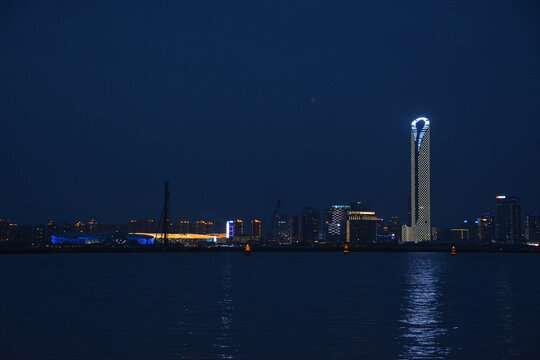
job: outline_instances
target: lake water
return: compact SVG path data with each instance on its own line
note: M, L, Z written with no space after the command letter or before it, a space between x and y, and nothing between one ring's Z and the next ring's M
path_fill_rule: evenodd
M540 256L533 254L458 254L454 256L444 253L352 253L348 256L338 253L260 253L247 258L241 253L80 254L38 255L0 255L0 359L529 359L540 358Z

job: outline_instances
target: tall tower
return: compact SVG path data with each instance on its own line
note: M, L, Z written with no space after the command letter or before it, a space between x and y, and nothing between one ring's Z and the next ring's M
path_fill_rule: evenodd
M431 240L430 182L430 123L428 119L424 117L419 117L411 123L411 228L408 241L427 241Z
M503 195L497 195L496 200L495 227L495 235L497 242L516 244L521 243L521 204L519 198Z

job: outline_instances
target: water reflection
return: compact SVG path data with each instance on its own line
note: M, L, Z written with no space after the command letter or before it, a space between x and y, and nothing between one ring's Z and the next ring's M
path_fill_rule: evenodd
M233 359L237 351L235 347L232 329L233 314L234 306L232 294L232 279L230 258L227 255L227 260L223 268L221 280L222 297L218 302L220 309L220 327L214 346L218 351L218 357L222 359Z
M443 349L440 342L441 337L445 335L448 330L442 326L440 304L441 292L439 282L440 265L438 259L438 254L411 254L406 274L406 291L401 309L402 317L400 321L403 325L400 329L402 346L400 355L400 359L446 359L450 349Z
M503 349L502 353L514 358L520 356L520 352L516 343L514 311L514 302L512 294L511 279L507 268L500 268L499 266L497 277L498 277L496 303L497 301L497 312L496 310L497 322L498 342L503 345L502 349Z

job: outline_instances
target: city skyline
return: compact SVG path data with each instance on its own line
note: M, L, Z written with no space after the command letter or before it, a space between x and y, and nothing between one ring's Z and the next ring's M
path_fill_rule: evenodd
M0 40L0 66L5 69L0 88L0 117L5 125L0 150L6 157L9 170L0 180L3 200L0 215L24 223L43 223L51 219L102 218L104 222L121 222L133 218L158 218L161 208L161 181L171 180L171 214L178 217L191 216L222 221L235 217L268 219L277 199L281 199L284 212L291 213L308 206L320 207L364 198L380 213L407 219L409 176L408 132L410 120L421 114L435 122L437 139L430 148L436 163L432 163L432 223L447 226L486 210L494 194L518 194L525 212L535 210L540 202L538 179L540 116L537 64L540 60L536 18L525 4L494 2L489 17L479 22L475 14L485 11L479 3L463 4L412 2L378 10L386 15L385 22L369 15L373 9L364 3L338 4L311 3L307 8L278 1L270 4L249 4L237 11L223 3L208 10L204 4L131 4L120 2L90 6L78 3L61 6L45 3L2 3L7 28ZM253 12L274 14L274 21L250 17ZM290 17L280 9L289 7L299 17ZM132 26L143 17L149 27ZM402 14L416 8L412 18L404 18ZM354 36L354 41L339 41Z
M540 306L540 168L540 2L532 1L287 1L114 0L110 1L4 0L0 2L0 100L2 172L0 178L0 346L5 359L311 359L530 359L539 358Z

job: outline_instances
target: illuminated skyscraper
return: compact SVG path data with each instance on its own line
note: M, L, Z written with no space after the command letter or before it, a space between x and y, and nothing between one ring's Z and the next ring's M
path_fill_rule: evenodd
M495 237L498 242L516 244L521 241L521 206L519 198L503 195L497 195L496 200L495 227Z
M374 211L359 211L351 210L353 211L348 211L346 223L346 243L375 243L377 239L377 225L378 219Z
M490 243L495 240L495 216L492 214L485 214L477 219L478 223L477 231L478 231L477 237L480 242L485 243Z
M244 227L243 220L238 219L234 221L234 235L236 236L240 236L244 235Z
M234 220L230 220L226 222L226 238L228 239L234 236L235 232Z
M540 242L540 216L536 213L530 213L525 215L525 237L527 241L532 242Z
M411 226L404 228L403 241L431 241L430 197L430 121L424 117L419 117L411 123Z
M310 207L306 208L303 208L302 212L301 221L301 234L302 238L301 241L305 243L314 243L318 241L320 227L321 217L321 213L319 208Z
M256 237L261 238L262 236L262 223L260 220L254 219L255 220L251 220L251 235Z
M332 205L330 209L328 209L327 213L327 217L324 222L328 222L326 228L326 233L327 241L334 242L341 242L345 240L346 235L346 231L347 213L351 207L347 205Z
M289 225L290 236L290 242L296 244L300 242L300 217L296 215L294 215L289 217L289 221L290 227Z
M290 217L286 215L280 214L277 221L276 226L277 224L277 240L279 244L289 244L291 243L291 239L290 234L291 236L290 225L291 225L290 221Z

